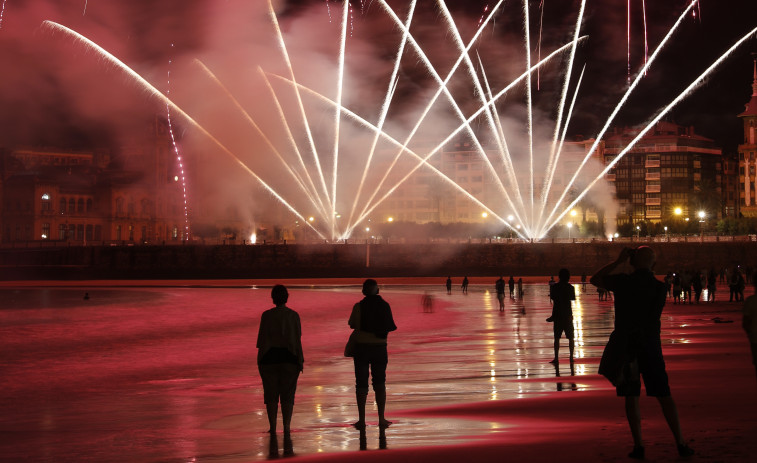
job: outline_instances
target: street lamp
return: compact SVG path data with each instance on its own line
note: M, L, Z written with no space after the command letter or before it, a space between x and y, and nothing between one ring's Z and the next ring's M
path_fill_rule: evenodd
M701 210L697 214L699 218L700 228L700 242L703 242L703 237L705 222L706 215L705 211Z
M666 226L664 226L665 235L666 241L669 241L668 231L668 227Z
M638 224L636 227L636 235L638 241L640 238L640 227Z
M571 231L573 223L571 222L570 221L567 225L568 231L568 235L569 241L571 236Z

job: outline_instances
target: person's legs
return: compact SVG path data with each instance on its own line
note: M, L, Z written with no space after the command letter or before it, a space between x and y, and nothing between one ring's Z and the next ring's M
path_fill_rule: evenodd
M279 397L279 376L276 370L276 365L259 365L258 368L263 387L264 401L266 408L267 415L269 423L269 433L276 433L276 427Z
M560 340L563 330L560 324L560 320L554 320L553 323L554 347L554 358L549 363L557 364L559 361L559 344Z
M657 397L658 402L659 402L663 412L663 414L670 429L673 434L677 444L685 444L683 439L678 416L676 404L670 395L664 397Z
M267 415L269 423L269 433L274 434L276 433L278 407L278 403L274 402L275 403L266 403L266 407Z
M625 396L625 410L627 419L634 443L634 449L628 456L632 458L644 458L644 451L641 430L641 420L639 398L638 396Z
M371 346L372 350L370 360L371 376L377 407L379 427L384 429L392 424L385 418L386 398L386 370L388 363L388 357L385 344L376 346Z
M557 336L555 336L554 341L554 356L553 360L549 363L558 363L559 361L558 354L559 356L559 344L560 338Z
M280 398L282 414L283 430L285 435L289 434L292 416L297 383L299 375L299 366L294 364L287 364L280 365Z
M356 347L356 354L353 358L356 382L356 400L358 412L358 421L353 425L358 429L365 429L365 412L368 390L369 362L365 355L364 350L365 346L358 344Z

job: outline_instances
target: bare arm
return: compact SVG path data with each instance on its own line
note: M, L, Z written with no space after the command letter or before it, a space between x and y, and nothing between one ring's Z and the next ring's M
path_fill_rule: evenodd
M593 285L599 287L605 287L604 282L604 278L616 269L620 265L630 258L629 248L623 248L619 255L617 259L601 268L591 277L590 282Z

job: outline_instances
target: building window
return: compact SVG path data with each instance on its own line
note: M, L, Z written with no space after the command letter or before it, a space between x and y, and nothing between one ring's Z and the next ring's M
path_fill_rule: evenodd
M101 225L95 225L94 230L94 240L102 240L102 229Z
M128 237L129 241L133 241L134 239L134 227L133 225L129 225L128 228Z
M124 202L123 198L117 198L116 201L116 213L117 215L121 215L123 214L124 206Z
M177 239L178 237L178 228L177 226L173 226L172 231L172 237L173 239Z
M115 239L117 240L121 240L122 231L121 229L121 225L117 225L116 228L116 234Z
M44 241L45 240L50 238L50 223L43 223L42 228L42 232L41 237Z
M93 206L93 202L91 198L86 200L86 212L89 213L92 211Z
M66 234L66 225L64 224L60 224L58 230L58 239L61 240L65 240Z
M70 213L74 213L76 210L76 203L74 198L70 198L68 202L68 212Z
M79 198L77 204L77 211L78 213L82 213L85 211L84 208L84 202L83 198Z
M60 214L65 214L66 210L66 200L65 198L61 198L59 204Z
M88 241L92 241L93 239L93 227L91 224L87 224L89 225L86 225L85 234L85 239Z
M75 238L75 233L76 229L75 225L71 224L68 226L68 230L67 239L70 240L74 240Z
M50 211L51 209L51 203L49 194L45 193L41 195L41 210L44 211ZM48 235L49 237L49 232Z
M76 240L81 241L84 239L84 225L82 224L78 224L76 230Z
M141 229L141 240L142 242L146 242L147 240L147 228L146 226L142 226Z

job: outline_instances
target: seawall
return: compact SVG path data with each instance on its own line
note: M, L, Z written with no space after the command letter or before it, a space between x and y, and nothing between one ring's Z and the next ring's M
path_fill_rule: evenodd
M588 274L614 259L626 243L612 242L588 243L505 243L320 244L221 245L123 246L72 246L0 249L0 277L4 280L154 279L295 278L397 277L430 276L553 275L562 267L568 267L574 275ZM726 242L691 242L651 243L658 256L657 274L677 269L707 268L739 265L757 268L757 242L745 241Z

